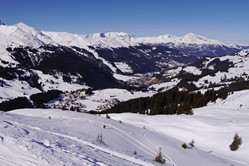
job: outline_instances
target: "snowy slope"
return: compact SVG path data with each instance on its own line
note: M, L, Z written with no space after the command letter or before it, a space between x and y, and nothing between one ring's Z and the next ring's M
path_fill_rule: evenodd
M11 26L1 25L0 26L0 30L1 44L0 42L1 49L2 49L4 45L6 49L6 46L10 46L10 45L14 46L18 46L20 45L38 47L44 44L49 44L53 43L52 39L48 36L47 36L40 31L23 23L19 23Z
M248 122L249 116L249 103L248 105L249 90L237 92L229 96L226 100L215 103L212 103L207 106L202 108L194 109L194 115L190 116L186 115L152 116L129 114L111 114L112 119L121 120L125 123L128 123L140 127L144 126L150 128L150 129L174 138L181 142L185 142L187 143L194 139L196 147L203 150L212 155L233 161L237 161L242 164L249 165L248 153L249 147L249 126ZM242 139L242 144L237 151L230 151L229 147L236 132ZM217 164L212 164L204 160L202 164L197 163L192 165L202 165L207 162L206 164L211 166ZM197 162L199 157L194 157ZM189 165L182 163L178 165ZM178 159L178 156L174 157Z
M41 90L35 87L33 87L27 82L23 80L16 79L10 80L0 79L1 83L0 90L0 102L15 98L24 96L28 97L33 94L39 93L42 91ZM61 74L60 76L58 73L57 77L48 74L44 74L43 72L36 70L32 71L32 72L39 76L38 82L42 85L42 90L45 91L56 89L56 90L67 91L73 91L79 89L85 88L85 89L89 88L89 86L77 84L72 82L70 83L64 81ZM26 74L28 77L30 74L28 71Z
M24 109L1 114L0 129L1 146L0 153L1 162L7 166L10 165L149 165L160 165L153 160L158 152L158 148L161 147L163 156L166 160L166 165L183 166L189 165L194 166L228 166L232 164L240 166L248 165L249 161L245 156L248 149L248 145L246 141L248 137L248 126L244 119L249 116L244 110L237 113L236 121L236 125L228 121L232 118L230 111L222 110L222 115L213 111L209 113L203 109L198 110L196 115L192 116L148 116L133 114L110 114L111 118L117 119L117 121L94 115L56 110L40 110ZM244 141L240 149L235 152L229 152L228 145L231 141L233 134L237 131L241 135ZM197 143L195 148L182 149L181 144L192 139L193 137ZM102 133L102 141L97 141L96 137ZM214 145L221 144L221 148ZM209 108L219 108L214 106ZM211 143L207 143L213 138ZM121 124L118 120L122 120ZM136 150L136 155L133 154ZM16 153L17 151L22 153ZM220 117L215 116L220 115Z
M8 51L6 51L6 48L11 47L17 47L21 45L24 46L29 46L37 48L38 47L45 44L55 44L55 42L48 36L47 36L40 31L23 23L19 23L11 26L1 25L0 26L0 60L3 60L12 63L17 63L10 55Z
M237 81L247 81L249 78L249 49L244 49L234 54L217 57L206 57L199 60L191 64L180 67L177 67L163 71L160 75L160 79L166 79L163 83L151 85L153 87L157 89L162 88L168 89L166 85L176 82L172 85L176 85L179 81L187 79L188 83L192 83L198 88L206 88L210 86L210 88L217 87L226 84L228 85Z
M234 81L235 80L231 81L231 80L236 77L241 77L245 79L246 80L248 80L249 70L249 50L242 50L234 55L230 55L224 56L217 58L212 58L206 61L205 63L206 63L204 67L200 69L206 69L215 70L217 69L217 64L215 64L216 66L212 65L212 61L213 62L218 59L219 60L222 62L224 62L226 61L230 63L230 66L228 66L227 71L219 71L217 72L213 75L212 76L208 75L202 78L195 82L194 83L199 87L205 84L205 83L208 79L208 82L213 83L221 83L222 78L223 79L222 83L224 83L228 84ZM189 68L190 70L191 66L189 66L182 70L184 70L190 73L194 73L195 75L199 75L202 73L196 71L194 68L197 68L195 67L191 67L193 68L192 70L188 71L185 69Z

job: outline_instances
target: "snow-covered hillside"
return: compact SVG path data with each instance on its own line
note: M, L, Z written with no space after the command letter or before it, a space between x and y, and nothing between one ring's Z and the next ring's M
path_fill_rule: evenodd
M206 88L212 88L231 84L232 83L243 81L247 81L249 78L249 49L244 49L234 54L217 57L208 57L202 58L198 60L191 64L170 69L160 73L160 78L166 80L164 83L156 84L150 86L156 89L162 88L167 89L167 85L170 84L176 85L179 81L188 80L184 82L193 83L195 87L196 85L196 89L201 88L201 89Z
M53 44L53 43L52 39L48 36L47 36L37 29L34 28L23 23L19 23L11 26L1 25L0 26L0 36L1 40L0 45L0 50L4 50L9 46L21 46L19 45L27 46L38 47L45 44Z
M187 143L194 139L196 147L207 152L208 153L232 161L236 161L243 165L249 165L248 153L249 147L249 126L248 122L249 114L249 103L248 105L249 90L236 92L225 100L220 100L215 103L211 103L207 106L202 108L194 109L194 115L192 116L185 115L157 116L150 116L130 114L119 114L111 115L112 119L120 120L138 127L147 126L151 129L176 139L181 142L185 142ZM242 139L242 143L240 147L237 151L230 151L229 147L236 132ZM208 161L204 161L200 164L196 163L192 165L207 165L211 166L217 164L212 164ZM198 161L199 157L195 156L193 161ZM178 165L189 165L186 163L182 163ZM166 153L170 153L170 149L165 151ZM181 158L180 156L176 156L175 159ZM193 149L189 149L190 152Z
M0 120L0 155L1 163L5 165L81 165L162 165L154 161L160 147L166 161L165 165L184 166L231 166L229 165L244 166L249 165L248 155L249 145L249 128L248 121L249 115L248 94L248 90L237 92L230 96L225 100L210 104L206 107L195 109L193 116L179 115L161 116L153 116L134 114L109 114L111 119L106 118L104 114L100 116L59 110L31 109L16 110L6 113L1 113ZM230 151L229 146L236 132L242 139L242 144L237 151ZM195 142L195 147L184 149L180 146L184 143L189 143L193 138Z

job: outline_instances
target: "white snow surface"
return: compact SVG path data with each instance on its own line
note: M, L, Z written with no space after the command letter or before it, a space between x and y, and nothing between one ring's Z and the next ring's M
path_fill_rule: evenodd
M193 66L188 66L183 69L183 70L189 73L191 73L195 75L200 75L202 72L197 68Z
M128 76L114 73L113 75L115 79L116 78L118 80L126 81L139 79L141 77L137 76Z
M132 73L133 71L131 67L127 64L123 62L114 62L115 66L121 71L124 73Z
M53 40L48 36L44 34L40 31L34 28L23 23L18 23L18 24L10 26L2 25L0 25L0 33L1 43L0 48L2 48L2 46L5 46L4 48L8 48L6 46L20 46L18 45L28 46L39 47L40 45L47 44L52 44L53 42Z
M173 80L170 82L159 83L151 85L149 88L153 88L157 91L161 89L163 90L161 91L165 91L170 89L177 85L179 82L178 78L177 80L176 78L175 80Z
M29 84L27 82L16 80L5 80L5 83L8 85L0 86L0 93L1 99L0 97L0 102L10 99L18 97L25 96L27 97L33 94L38 93L41 91L35 88L31 88Z
M112 119L108 119L103 115L99 116L81 113L51 109L22 109L0 114L0 155L1 163L6 166L21 165L27 166L32 165L121 165L160 165L153 160L157 154L159 146L162 150L163 156L166 160L166 165L171 166L228 166L232 165L241 166L249 166L248 152L249 148L249 125L248 121L249 115L249 105L248 100L249 94L249 90L246 90L232 94L225 100L210 104L206 107L200 108L194 110L194 115L163 115L151 116L127 113L119 114L109 114ZM242 140L242 144L238 150L233 152L228 149L235 133L238 133ZM195 141L195 147L185 149L181 148L182 143L189 143L193 138ZM102 135L102 141L96 141L98 135Z

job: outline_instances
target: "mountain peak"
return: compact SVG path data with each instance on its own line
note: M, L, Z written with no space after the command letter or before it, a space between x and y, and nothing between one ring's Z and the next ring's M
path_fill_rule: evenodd
M188 33L183 36L190 37L192 37L201 36L194 33Z
M120 38L129 38L133 36L128 34L129 33L121 32L107 32L105 33L104 33L106 37L113 38L119 37Z
M206 37L192 33L188 33L186 34L182 37L182 40L187 43L203 44L220 44L224 45L223 43L216 40L206 38Z
M38 33L42 33L40 31L22 22L18 23L13 26L15 27L19 30L23 31L27 33L33 33L31 34Z
M196 40L196 39L199 40L208 40L206 37L192 33L188 33L184 35L183 38L191 39Z
M129 33L119 32L106 32L102 33L95 33L88 35L87 36L87 37L100 38L123 38L121 39L130 38L134 36L127 34Z
M16 43L16 45L27 45L37 47L44 44L48 44L53 42L50 37L49 37L44 34L39 30L22 22L21 22L12 26L8 26L9 29L13 29L10 34L11 34L8 38L9 41L12 41L12 43Z
M105 36L106 38L105 33L91 33L93 34L86 35L86 37L95 38L105 38Z
M160 38L172 38L176 37L169 34L166 34L158 36Z
M16 27L24 29L31 28L32 28L32 27L22 22L18 22L20 23L15 24Z

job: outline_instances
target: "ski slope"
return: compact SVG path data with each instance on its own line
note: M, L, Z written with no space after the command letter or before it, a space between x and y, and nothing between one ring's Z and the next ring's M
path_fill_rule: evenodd
M241 166L245 166L249 165L248 153L249 147L249 125L248 121L249 115L247 100L249 91L241 91L229 96L225 101L220 101L210 104L206 107L196 109L194 116L180 115L172 115L168 116L162 115L152 116L126 113L122 114L110 114L111 119L106 118L104 114L100 116L54 109L27 109L15 110L7 113L1 112L0 121L0 158L1 164L8 166L18 165L22 166L37 165L122 165L161 165L153 160L161 147L163 156L166 160L165 166L228 166L232 165ZM229 146L236 132L241 136L243 142L240 148L235 152L230 151ZM184 142L188 144L193 138L196 143L194 148L183 149L181 146ZM98 135L102 135L102 141L97 140Z

